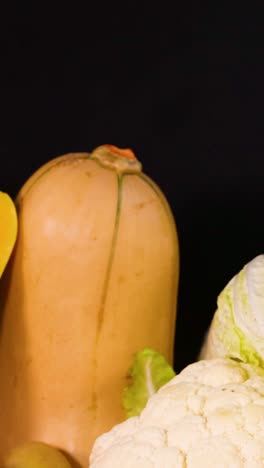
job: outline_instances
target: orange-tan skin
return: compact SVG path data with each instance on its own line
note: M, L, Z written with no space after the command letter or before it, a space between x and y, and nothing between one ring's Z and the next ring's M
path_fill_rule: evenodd
M123 390L127 382L127 375L134 353L145 347L151 347L161 352L172 364L174 341L179 265L178 240L174 220L167 202L158 187L141 172L140 164L130 150L121 150L107 144L90 154L69 154L51 161L38 170L25 184L17 198L19 227L16 247L0 286L1 314L0 357L0 460L12 447L31 440L37 440L51 444L69 453L83 467L87 467L90 450L96 437L125 418L121 403Z

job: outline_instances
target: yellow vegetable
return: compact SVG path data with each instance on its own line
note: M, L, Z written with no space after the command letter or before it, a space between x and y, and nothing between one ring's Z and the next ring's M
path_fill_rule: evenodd
M54 159L42 167L27 181L17 198L19 221L18 241L12 264L7 270L0 293L4 298L0 344L0 422L0 455L25 440L41 440L68 451L82 466L87 466L90 449L97 436L125 418L122 406L122 394L127 382L127 372L136 352L146 347L156 349L172 364L173 356L179 264L177 235L173 216L165 198L155 183L142 173L141 165L132 152L107 145L96 149L91 153L70 154Z
M17 232L17 217L15 205L9 195L3 192L0 192L0 278L4 270L8 261L14 246L16 240Z
M15 448L9 453L4 462L3 468L71 468L70 464L65 457L60 451L53 447L43 443L33 441L35 442L29 442Z

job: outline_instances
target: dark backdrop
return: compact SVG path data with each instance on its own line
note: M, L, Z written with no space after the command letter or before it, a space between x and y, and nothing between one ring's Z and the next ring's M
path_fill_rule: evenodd
M239 11L213 3L208 9L196 3L176 2L171 9L159 2L155 5L123 1L123 8L116 8L113 2L82 5L78 2L45 9L37 4L34 10L22 3L17 10L13 5L1 15L0 111L1 115L0 140L1 170L0 188L14 196L27 177L43 163L56 156L70 151L90 151L96 146L107 142L133 149L143 164L145 172L158 183L166 195L174 213L178 229L181 253L181 266L175 358L176 371L195 359L204 333L215 309L217 296L226 283L245 263L264 250L263 191L263 146L264 62L262 34L262 15L249 3L244 11L240 3Z

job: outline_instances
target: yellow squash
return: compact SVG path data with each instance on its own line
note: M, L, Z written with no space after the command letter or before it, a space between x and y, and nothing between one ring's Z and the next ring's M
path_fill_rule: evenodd
M72 468L72 466L62 453L54 447L53 447L41 442L33 441L32 442L26 443L11 450L4 461L4 466L1 465L2 468Z
M16 240L17 232L17 215L15 206L12 200L9 195L3 192L0 192L0 278L4 270L11 254Z
M97 148L91 153L70 154L54 159L37 171L24 185L17 198L19 225L17 247L3 279L0 294L2 299L0 349L0 457L17 445L32 440L39 440L55 446L67 452L83 466L87 466L89 453L95 438L125 418L121 403L129 366L135 352L149 346L164 354L167 360L172 364L174 341L179 265L177 234L173 217L167 201L155 183L142 173L141 165L131 150L121 150L108 144Z

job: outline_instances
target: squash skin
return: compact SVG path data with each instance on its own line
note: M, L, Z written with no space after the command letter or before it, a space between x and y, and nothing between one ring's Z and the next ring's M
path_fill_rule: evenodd
M173 354L179 269L179 251L176 227L167 201L155 183L142 173L128 174L104 167L85 153L62 156L51 161L38 170L26 183L17 197L17 205L19 224L17 244L10 263L0 285L1 310L0 361L0 377L4 385L0 385L0 459L13 447L30 440L40 440L66 451L82 466L86 466L92 445L97 436L125 418L121 403L128 369L134 353L145 347L151 347L164 354L167 360L172 364Z

